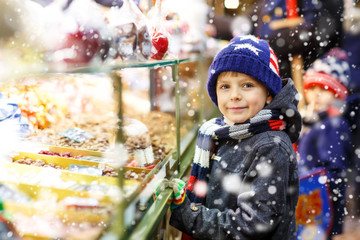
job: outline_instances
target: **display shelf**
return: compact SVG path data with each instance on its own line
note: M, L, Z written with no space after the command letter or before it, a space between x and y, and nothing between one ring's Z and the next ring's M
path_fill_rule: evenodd
M162 171L164 172L164 177L169 179L173 177L181 177L184 173L186 168L190 166L191 160L184 161L185 165L180 163L184 160L183 155L186 151L187 153L186 158L191 159L193 154L187 150L192 143L195 141L197 130L202 119L199 118L204 114L200 112L198 117L189 131L182 137L180 132L181 118L181 110L183 107L180 102L180 92L179 69L180 63L196 62L201 65L201 56L197 55L196 56L187 58L180 59L170 62L162 62L163 66L170 64L171 70L172 80L175 84L175 110L176 132L176 147L172 153L168 155L168 157L159 163L158 163L149 176L155 175ZM164 200L147 203L146 209L141 211L142 216L138 223L128 228L123 228L125 220L124 218L126 214L122 214L121 212L126 212L126 208L135 202L140 193L147 185L146 179L141 185L136 193L131 196L128 201L119 204L118 212L118 218L114 220L110 231L99 239L136 239L140 237L144 239L151 237L151 236L164 215L168 207L166 202L171 193L165 193ZM150 66L147 62L146 67L153 67L157 68L160 64L152 63ZM199 87L198 101L200 102L203 92L199 90L204 87ZM121 142L122 136L120 131L116 141ZM144 65L138 64L133 65L127 65L133 67L143 67ZM118 79L117 83L121 84L121 79ZM124 115L121 112L119 118ZM116 78L119 76L113 76ZM119 100L121 102L121 96Z
M194 144L198 129L205 116L209 115L210 110L202 103L205 95L205 86L204 75L205 77L204 57L198 54L177 59L169 59L157 61L135 62L115 62L103 64L94 64L86 66L70 67L56 67L49 65L36 66L35 68L27 67L26 73L37 76L55 73L81 74L98 73L108 74L113 80L115 94L120 107L117 115L119 120L119 124L115 142L117 144L123 144L125 141L123 130L123 120L124 114L122 105L123 99L123 91L121 71L125 69L141 68L154 69L166 68L167 67L171 69L171 79L174 84L174 88L176 140L175 147L168 153L166 157L156 164L134 190L125 198L120 198L115 213L109 222L108 227L103 233L100 239L123 239L150 238L164 215L168 207L166 203L171 194L170 190L165 192L162 200L153 201L150 195L143 196L145 191L154 186L149 184L154 179L155 175L159 179L163 178L182 177L190 166L195 144ZM181 87L179 77L179 65L190 63L195 63L199 73L197 77L200 83L194 93L198 105L197 113L191 116L186 124L188 129L184 135L180 131L180 127L184 120L182 117L184 108L180 94L181 91L185 97L187 93L186 85ZM124 168L120 167L118 172L119 176L117 180L121 192L123 192L123 186L126 185L124 178ZM30 189L27 185L21 188ZM66 192L67 196L72 193ZM106 202L111 200L105 199Z
M177 64L190 61L194 61L199 60L200 56L196 54L195 55L177 58L172 58L160 60L136 61L122 61L116 60L105 62L94 62L87 64L80 65L78 64L59 64L43 63L39 62L35 64L25 63L21 66L19 66L17 71L13 75L18 79L21 75L36 74L63 73L110 73L111 71L118 70L126 68L155 68ZM12 74L8 73L9 74L2 74L5 76L9 76ZM3 69L4 73L6 72L6 69ZM21 74L20 76L17 74Z
M129 237L130 240L145 239L152 239L155 232L162 219L163 219L170 206L167 202L170 197L172 193L170 190L165 190L167 191L162 192L156 201L150 207L149 211L144 215L134 231ZM181 139L182 143L181 146L180 155L181 161L179 161L179 165L177 174L175 174L170 178L181 178L187 175L191 169L192 162L195 151L197 131L198 131L198 127L194 126L192 130L185 138ZM202 109L206 108L208 113L204 114L209 118L217 117L219 113L218 113L214 107L210 106L202 105ZM213 103L208 102L209 105ZM174 171L174 167L172 170Z
M164 217L166 212L169 208L168 199L172 196L172 192L169 188L166 191L162 192L156 201L151 205L149 209L146 213L142 218L140 222L132 233L128 238L131 240L144 239L151 239L155 232L159 224ZM196 138L193 138L189 145L187 147L182 153L181 157L180 170L177 174L171 177L178 178L182 178L185 174L190 168L195 150Z

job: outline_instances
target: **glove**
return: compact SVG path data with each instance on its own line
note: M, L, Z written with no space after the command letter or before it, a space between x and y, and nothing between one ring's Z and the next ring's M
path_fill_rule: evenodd
M174 178L168 183L170 188L172 188L173 192L173 197L171 205L171 210L173 210L178 207L184 202L186 195L185 187L185 183L183 180L176 178Z
M171 204L171 210L172 210L178 207L184 202L186 194L185 187L185 183L182 179L175 178L171 180L163 179L159 182L156 184L156 188L154 194L153 192L153 197L154 201L158 198L161 193L166 189L169 188L173 190L173 193L169 198L167 202L169 204Z
M154 202L158 197L165 189L169 188L169 180L166 179L162 179L161 181L156 184L155 193L154 191L153 196ZM172 200L172 196L168 199L167 203L170 204L171 204Z

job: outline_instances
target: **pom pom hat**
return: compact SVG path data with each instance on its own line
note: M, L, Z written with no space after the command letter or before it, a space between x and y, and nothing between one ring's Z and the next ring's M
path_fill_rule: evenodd
M272 96L275 96L281 89L281 79L279 75L279 70L277 58L267 42L252 35L241 35L233 38L216 56L209 69L209 76L207 86L209 95L212 101L217 105L216 85L219 74L223 72L229 72L227 71L242 73L251 76L265 86Z
M336 97L343 100L347 97L348 93L347 87L349 83L350 79L350 68L347 55L345 51L339 48L333 48L325 55L314 62L307 71L304 77L304 88L305 90L312 86L316 85L334 92Z

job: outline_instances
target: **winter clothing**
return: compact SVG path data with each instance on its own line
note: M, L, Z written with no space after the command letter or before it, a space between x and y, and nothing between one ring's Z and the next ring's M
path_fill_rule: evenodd
M181 206L174 210L170 220L170 224L187 234L197 239L295 239L296 234L295 209L298 200L299 182L296 157L292 145L298 138L301 127L301 116L297 110L296 89L291 79L284 81L284 86L273 99L259 114L266 112L274 114L280 112L285 126L285 130L253 132L250 127L257 116L251 119L250 122L231 126L227 126L224 122L224 117L205 123L201 129L209 130L204 134L200 131L197 141L200 155L194 158L204 162L194 163L194 169L201 167L209 174L203 183L196 184L200 181L195 181L193 186L189 185L187 191L189 195ZM264 121L260 122L254 121L269 130L270 117L266 117ZM209 134L214 145L214 149L205 146L200 143L210 143ZM204 199L197 198L192 194L201 192L203 190ZM232 130L243 127L248 130L242 132ZM204 202L200 205L191 202L191 200ZM199 172L192 175L199 176L203 173ZM204 125L214 126L213 130ZM219 138L219 132L223 133ZM208 163L208 168L204 165Z
M191 202L200 203L204 204L206 192L202 191L201 185L203 186L207 184L209 175L210 157L214 144L213 140L219 140L228 139L241 140L266 131L278 131L285 128L284 121L280 118L281 112L278 110L263 109L255 115L255 116L244 123L231 126L226 125L222 118L213 119L202 125L199 131L191 173L187 189L188 195Z
M335 93L335 96L344 101L348 94L347 86L349 85L350 73L350 68L347 55L345 51L339 48L333 48L325 55L314 62L307 71L304 77L304 90L314 85L318 85Z
M169 181L168 179L163 179L159 182L157 183L153 197L154 201L158 198L161 193L167 189L170 188L173 192L172 196L168 198L167 204L171 204L171 208L172 210L178 207L184 202L186 194L185 187L185 183L182 179L174 178Z
M354 209L357 216L360 216L360 181L358 181L360 174L360 156L358 153L358 149L360 149L360 93L355 93L351 95L346 99L346 105L345 110L343 114L344 118L349 122L349 126L351 126L351 135L352 151L350 163L350 168L353 169L353 175L350 182L355 186L354 196L355 205Z
M356 93L360 93L360 43L359 45L360 39L360 33L356 35L346 34L343 41L344 41L343 48L347 53L349 57L349 62L351 67L350 70L351 80L349 86L349 90L352 92Z
M342 48L346 51L349 57L349 63L351 67L350 69L351 73L351 79L349 87L350 92L356 93L360 93L360 43L359 45L360 37L360 10L359 3L355 6L356 0L344 0L345 7L344 12L344 36Z
M153 199L154 201L159 197L162 192L164 192L168 187L169 189L169 180L165 178L163 179L159 182L156 185L155 190L153 194ZM170 204L171 204L173 200L173 196L171 196L170 198L169 196L167 203Z
M359 1L351 0L344 0L345 4L344 19L344 38L342 48L347 52L349 59L351 78L350 83L348 87L350 94L346 101L347 106L344 115L350 124L352 133L352 140L353 150L351 159L351 169L354 169L352 182L355 187L354 197L355 203L355 214L360 216L360 181L356 181L360 178L360 156L357 151L360 149L360 53L360 10L359 3L353 4Z
M264 85L269 91L272 96L276 95L281 90L281 79L279 76L278 60L268 43L265 40L259 39L251 35L246 35L244 36L239 36L235 37L215 56L214 60L209 69L209 78L207 87L209 95L212 101L217 105L216 88L217 79L220 73L228 71L242 73L251 76Z
M347 87L350 80L350 70L347 57L346 52L339 48L333 48L322 57L315 61L307 71L304 78L304 89L314 85L318 85L335 93L335 95L339 100L333 101L325 111L317 113L308 120L304 117L304 123L307 127L304 130L304 134L300 139L298 145L298 150L300 157L299 167L302 174L319 167L324 167L330 179L330 191L334 200L332 201L334 214L333 220L333 224L330 236L342 233L342 223L344 214L346 182L343 180L346 176L346 169L350 166L351 142L351 135L349 123L341 114L340 110L345 106L343 102L348 95L348 91Z
M333 225L330 235L341 234L342 232L343 219L344 215L346 182L344 180L350 161L351 146L350 141L350 128L347 121L341 116L334 116L330 117L326 111L319 113L318 120L316 123L303 122L310 125L310 127L299 140L298 147L299 157L300 155L299 170L300 174L304 174L310 170L319 167L324 167L329 176L331 193L333 199L332 203L334 212Z
M185 182L182 180L177 178L173 178L169 183L169 187L173 190L173 195L174 195L171 207L172 210L178 207L184 202L186 195L185 186Z

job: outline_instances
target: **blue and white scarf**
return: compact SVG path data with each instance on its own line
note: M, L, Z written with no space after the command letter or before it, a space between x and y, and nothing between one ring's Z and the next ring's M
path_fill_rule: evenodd
M210 168L210 158L214 151L215 144L213 143L217 140L229 139L240 140L247 138L259 133L267 131L276 131L283 130L285 127L280 110L263 109L254 116L244 123L236 124L230 126L225 123L223 117L211 119L203 124L200 128L197 140L195 152L191 174L187 188L187 194L192 202L199 203L205 203L206 187L209 177Z

